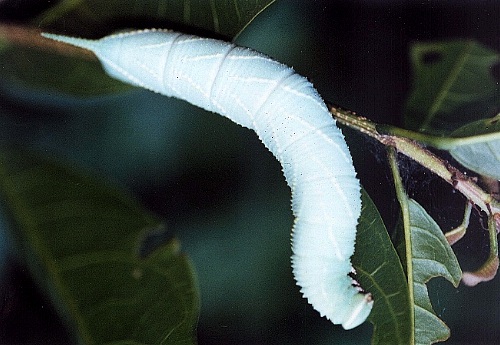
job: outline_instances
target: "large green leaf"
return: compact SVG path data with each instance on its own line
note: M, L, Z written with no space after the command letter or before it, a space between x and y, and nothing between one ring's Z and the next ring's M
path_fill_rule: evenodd
M362 287L373 294L374 306L368 320L374 324L374 332L372 338L372 344L400 345L409 343L411 337L410 310L410 301L408 293L406 277L398 257L379 213L373 202L365 191L362 197L363 206L361 218L357 228L358 230L355 253L352 260Z
M4 208L12 221L12 232L17 241L20 256L27 261L33 275L51 298L78 340L87 344L196 344L194 335L199 309L198 291L190 262L184 255L179 254L179 245L174 239L156 249L146 245L151 237L165 234L159 222L139 207L129 198L97 181L34 155L4 149L0 154L0 190Z
M63 56L33 49L11 46L11 49L7 49L0 53L0 74L1 84L5 83L4 87L11 88L11 85L20 85L50 92L52 90L62 91L69 94L83 96L97 95L105 93L114 93L129 90L133 87L106 76L100 64L96 61L85 60L73 57Z
M474 41L452 41L439 43L416 43L411 50L411 57L414 74L414 83L412 92L406 104L405 119L405 124L410 129L435 133L445 133L458 128L468 122L487 117L491 110L498 106L498 85L492 73L492 67L500 61L498 54Z
M218 0L208 1L172 0L118 0L108 1L86 0L64 0L41 15L33 22L45 31L62 33L81 37L94 38L102 37L114 31L138 28L165 28L193 32L203 35L216 36L230 40L235 38L256 16L271 4L275 0L237 1ZM79 96L112 93L132 88L103 74L99 62L80 59L76 57L56 56L34 49L23 48L11 45L0 37L0 77L3 82L10 82L38 88L42 90L53 89Z
M63 30L65 34L79 34L88 37L109 33L109 30L129 28L136 26L142 27L160 26L164 28L176 29L170 25L196 28L223 36L227 39L233 39L261 12L276 0L235 0L231 1L225 0L198 1L184 0L112 0L108 1L90 0L62 0L54 7L41 15L37 21L42 27Z
M449 329L434 313L428 294L426 284L431 278L440 276L445 278L456 286L459 284L462 274L458 261L443 233L437 224L419 204L412 199L408 199L407 204L410 220L412 266L409 274L413 274L414 290L414 295L410 297L414 300L415 326L415 344L431 344L440 341L446 340L449 336Z
M395 149L389 149L389 161L394 179L396 193L401 209L401 226L396 234L398 252L406 272L412 311L410 322L410 326L413 330L413 336L409 344L428 345L448 339L450 335L449 328L436 316L431 304L426 284L432 277L443 277L457 287L461 279L462 273L457 259L443 233L437 224L417 202L407 196L403 186L397 163Z
M453 132L452 136L460 137L464 139L452 139L455 146L449 150L454 158L467 168L476 172L479 174L491 177L500 181L500 114L495 117L490 119L476 121L464 126Z

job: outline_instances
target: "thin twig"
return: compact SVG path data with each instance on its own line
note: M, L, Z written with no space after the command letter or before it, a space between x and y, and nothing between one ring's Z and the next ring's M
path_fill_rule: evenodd
M0 40L4 41L8 44L30 48L35 48L49 52L53 52L70 57L77 57L89 60L96 60L95 55L89 51L84 49L72 46L42 37L41 34L42 31L38 28L33 27L2 23L0 26Z
M500 203L494 199L491 195L478 186L472 179L465 175L459 170L446 161L437 156L415 141L404 137L394 135L380 134L377 130L378 125L373 122L350 111L329 104L330 113L341 123L360 132L370 136L385 145L393 147L399 152L414 160L434 173L450 184L457 190L463 194L468 200L479 207L489 215L500 214Z

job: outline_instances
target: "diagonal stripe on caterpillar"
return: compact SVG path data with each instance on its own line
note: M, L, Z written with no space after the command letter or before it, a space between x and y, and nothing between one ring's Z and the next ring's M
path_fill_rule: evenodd
M209 111L218 113L243 126L254 130L265 145L281 163L286 180L292 191L292 210L296 217L292 237L292 263L294 276L304 296L320 314L347 329L353 328L365 321L373 305L371 294L363 292L350 276L353 271L349 258L353 255L357 221L361 211L360 188L349 151L343 136L330 115L323 101L311 83L288 67L258 52L221 41L162 30L142 30L108 36L98 40L89 40L43 33L45 37L88 49L95 53L109 75L122 81L169 96L180 98Z

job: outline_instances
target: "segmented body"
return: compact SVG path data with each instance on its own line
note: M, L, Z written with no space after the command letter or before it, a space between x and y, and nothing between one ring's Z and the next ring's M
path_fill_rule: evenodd
M293 272L302 293L320 314L347 329L355 327L364 321L370 312L373 303L370 295L361 292L349 275L352 270L350 259L354 251L356 228L361 208L360 187L345 140L328 111L327 107L311 83L288 67L258 52L221 41L161 30L145 30L109 36L96 41L46 34L51 38L92 50L100 60L108 74L123 81L169 96L180 98L207 110L218 113L241 125L254 130L265 145L281 163L286 180L292 191L292 210L296 217L292 237L292 260Z

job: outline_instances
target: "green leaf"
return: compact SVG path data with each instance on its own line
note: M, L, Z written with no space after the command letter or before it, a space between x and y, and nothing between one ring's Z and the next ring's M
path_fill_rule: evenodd
M229 40L234 39L255 17L269 6L275 0L237 1L215 0L211 1L169 0L115 0L109 1L87 0L64 0L44 13L34 21L35 25L48 31L89 38L99 38L115 31L139 28L164 28L182 31L198 30L197 34L220 37ZM4 82L9 82L37 88L41 90L58 90L72 95L83 96L113 93L131 89L132 87L106 76L98 62L63 56L53 55L39 50L13 46L6 48L7 42L0 41L0 78Z
M63 56L55 54L50 54L44 51L22 47L12 47L0 53L0 79L2 79L2 83L6 83L39 89L46 92L52 90L61 91L71 95L86 96L120 92L132 89L131 85L128 85L106 76L99 62L85 60L73 57Z
M410 297L413 302L414 322L414 344L428 345L448 339L450 335L449 329L444 322L436 316L430 301L426 284L432 277L444 277L456 287L460 281L462 274L458 261L439 226L416 201L405 196L407 200L402 207L406 208L406 212L409 216L409 230L410 238L406 243L407 250L401 248L400 253L402 260L408 260L407 255L411 255L411 263L407 264L406 271L410 272L413 283L413 291ZM400 243L403 248L405 243Z
M179 245L174 239L156 249L143 247L150 238L164 233L157 220L139 207L128 197L96 180L34 155L16 151L4 150L0 152L0 192L4 207L12 222L12 231L19 248L19 254L28 264L35 279L52 299L55 305L79 341L88 344L120 343L163 344L195 344L194 331L197 322L199 306L198 292L190 262L184 255L179 254Z
M445 278L452 283L455 287L459 284L462 274L458 261L443 233L437 224L419 204L412 199L408 199L408 209L410 217L411 243L414 289L415 334L416 344L431 344L435 342L446 340L449 336L449 329L434 313L428 294L426 284L431 278L440 276Z
M460 137L464 139L452 139L455 147L450 150L451 155L464 166L471 170L483 175L491 177L500 181L500 114L495 117L490 119L480 120L466 125L453 132L451 136Z
M223 36L227 39L233 39L262 11L276 0L235 0L231 1L223 0L200 1L180 0L112 0L108 1L90 0L63 0L51 9L40 16L35 22L45 28L58 29L66 35L77 34L90 38L109 34L109 30L119 30L136 27L143 28L158 27L170 29L175 29L172 25L196 28Z
M392 344L396 345L408 344L411 336L410 311L409 298L406 278L398 256L393 246L378 210L366 192L362 193L362 213L358 227L356 250L352 260L361 286L371 293L374 299L374 306L368 320L374 324L374 332L372 338L372 344Z
M474 41L452 41L439 43L416 43L411 50L411 59L414 72L414 83L412 92L406 104L405 119L405 124L407 128L436 134L445 133L456 129L466 123L486 117L498 104L498 84L491 72L493 65L500 61L498 54Z
M444 277L456 287L460 282L462 274L458 261L443 233L436 223L418 203L407 196L403 187L396 159L396 152L394 148L388 148L389 161L394 179L396 193L401 209L402 226L397 233L398 251L406 272L412 308L411 326L414 330L414 335L409 344L427 345L448 339L450 335L449 328L435 315L428 294L426 284L432 277Z

